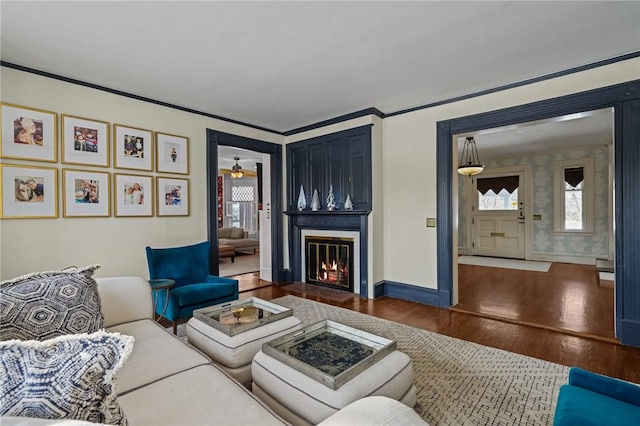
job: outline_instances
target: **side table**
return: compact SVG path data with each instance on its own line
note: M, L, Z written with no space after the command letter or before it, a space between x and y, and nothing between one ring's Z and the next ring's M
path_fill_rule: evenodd
M175 280L171 279L152 279L148 280L150 287L153 292L154 314L156 314L157 310L158 296L158 292L164 290L166 291L165 298L165 303L162 312L156 320L158 323L165 313L168 306L169 291L175 284Z

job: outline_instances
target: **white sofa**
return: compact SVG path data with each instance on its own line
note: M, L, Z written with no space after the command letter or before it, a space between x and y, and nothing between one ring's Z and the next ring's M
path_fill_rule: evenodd
M152 295L147 281L139 277L96 278L107 331L117 332L135 337L134 348L123 367L116 375L118 390L118 400L126 415L130 426L143 425L252 425L284 425L288 424L257 397L211 362L207 356L168 332L152 319ZM425 424L414 411L399 402L386 398L373 397L360 400L325 420L320 424L335 426L342 424L381 425L421 425ZM93 424L84 422L40 420L25 418L5 417L0 420L1 425L62 424L72 425Z

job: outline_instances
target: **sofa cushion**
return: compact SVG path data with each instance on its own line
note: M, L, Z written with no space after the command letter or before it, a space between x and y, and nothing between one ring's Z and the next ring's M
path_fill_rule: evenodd
M230 425L258 425L262 426L277 425L286 425L287 423L275 414L256 397L239 383L228 376L215 366L209 364L194 368L152 383L135 391L119 397L120 404L126 412L131 425L175 426Z
M221 238L230 238L232 232L232 228L228 227L222 227L224 228L219 228L218 233L218 237Z
M244 237L244 228L234 227L231 229L231 233L229 237L229 238L234 239L240 239Z
M126 363L116 376L118 383L118 394L122 395L150 383L194 367L208 363L210 359L198 351L185 344L154 321L145 319L111 327L107 330L133 336L136 340L136 344Z
M218 282L216 283L199 283L196 285L187 285L171 290L170 297L178 299L178 306L182 307L199 304L208 300L213 300L232 295L236 292L237 284L233 283Z
M0 340L44 340L67 334L95 332L103 328L104 324L96 282L91 276L100 265L93 265L82 268L71 268L61 271L38 272L4 281L0 285L0 298L2 305L0 312Z
M2 394L0 398L0 415L58 419L65 418L111 424L126 424L126 418L116 399L116 389L114 375L122 366L131 352L134 344L133 337L102 331L90 334L67 335L44 341L31 340L27 341L13 340L0 343L0 382L2 386Z

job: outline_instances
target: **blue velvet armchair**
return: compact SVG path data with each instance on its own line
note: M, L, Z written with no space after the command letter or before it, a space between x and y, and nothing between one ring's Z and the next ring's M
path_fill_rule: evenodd
M155 308L157 316L161 314L166 306L163 316L172 322L175 335L177 331L177 321L192 316L194 310L200 308L238 299L238 281L234 279L209 275L210 242L205 242L188 246L169 248L154 248L146 247L146 250L150 279L161 279L166 278L175 280L175 285L167 291L157 291Z
M573 366L569 372L568 384L561 386L554 416L554 426L569 425L587 426L592 425L640 425L640 386L610 377L593 373Z

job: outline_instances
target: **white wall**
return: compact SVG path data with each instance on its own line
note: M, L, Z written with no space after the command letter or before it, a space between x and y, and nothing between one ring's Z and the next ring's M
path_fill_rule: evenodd
M0 278L6 279L34 271L58 269L71 265L102 264L95 276L134 275L149 277L144 246L163 247L195 243L207 240L206 145L206 129L210 128L274 143L284 143L283 136L136 100L3 67L1 71L1 102L14 104L114 123L189 137L190 175L190 217L158 217L136 218L115 217L103 218L62 218L61 171L58 175L58 202L60 215L59 219L0 219ZM85 169L81 166L62 164L58 152L58 163L43 163L4 159L3 164L28 164L62 168ZM85 167L89 170L156 176L155 173L111 168Z
M571 94L634 80L640 79L640 59L634 58L626 61L483 96L391 117L384 119L384 240L385 246L384 269L384 279L433 289L437 288L436 258L437 254L436 228L425 228L425 218L436 216L436 122Z

